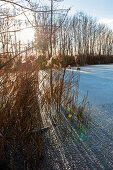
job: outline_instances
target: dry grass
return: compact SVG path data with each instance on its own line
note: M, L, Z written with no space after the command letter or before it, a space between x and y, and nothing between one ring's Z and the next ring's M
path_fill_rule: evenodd
M3 164L4 162L8 165L10 169L16 169L16 167L20 168L21 169L26 169L37 165L42 155L42 135L40 130L42 126L42 121L40 112L38 92L38 70L37 70L34 65L33 67L29 69L28 65L26 65L26 70L25 67L23 72L21 69L17 72L11 73L7 71L7 73L2 71L1 71L0 100L0 134L1 132L0 141L1 142L0 149L0 163Z
M88 127L88 122L90 119L90 115L89 102L87 102L87 96L84 97L81 103L78 103L78 99L79 83L79 72L77 72L73 74L73 71L70 75L66 74L66 69L56 69L58 70L53 70L53 80L52 82L53 94L51 97L51 87L49 81L50 80L49 78L50 74L46 72L45 72L43 77L46 77L46 83L43 83L42 86L43 91L41 99L41 105L44 107L41 107L44 113L45 112L46 114L45 119L50 119L52 125L53 124L62 124L63 122L62 108L64 108L66 111L64 116L68 119L69 119L69 114L73 115L72 116L71 120L70 118L70 123L73 128L73 123L76 119L77 127L80 128L83 126ZM70 108L70 111L67 111L68 108ZM68 129L67 125L64 126ZM63 136L64 130L61 135Z
M87 100L88 94L85 96L84 97L82 101L79 105L77 111L77 124L78 128L87 127L88 127L88 124L91 118L90 119L91 105Z

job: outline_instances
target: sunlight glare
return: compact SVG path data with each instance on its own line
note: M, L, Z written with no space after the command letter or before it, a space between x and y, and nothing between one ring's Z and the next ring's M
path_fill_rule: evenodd
M19 33L18 38L20 40L22 41L20 42L27 43L29 41L33 41L34 35L34 29L32 28L27 28L23 30Z

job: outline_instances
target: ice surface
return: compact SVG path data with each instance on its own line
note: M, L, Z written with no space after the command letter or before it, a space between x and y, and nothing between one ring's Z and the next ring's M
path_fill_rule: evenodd
M108 104L112 104L113 102L113 64L109 64L105 65L98 65L86 66L82 66L80 72L80 96L85 96L88 90L88 99L93 105ZM76 67L72 67L72 69L67 71L71 71L71 72L76 70Z

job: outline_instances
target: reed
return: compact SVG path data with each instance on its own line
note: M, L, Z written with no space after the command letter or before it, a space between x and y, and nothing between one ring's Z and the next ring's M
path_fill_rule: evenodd
M39 71L35 65L29 68L29 65L25 64L24 63L24 68L22 68L15 72L5 71L1 70L0 99L0 135L1 133L0 140L1 143L0 148L0 163L3 164L3 162L11 169L16 169L16 166L17 167L21 169L25 169L36 166L41 158L42 154L42 145L43 143L41 131L42 124L42 120L40 111L38 91L38 71Z

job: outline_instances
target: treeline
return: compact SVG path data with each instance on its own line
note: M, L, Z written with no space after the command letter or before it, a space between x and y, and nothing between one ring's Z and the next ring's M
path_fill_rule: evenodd
M67 17L64 23L61 15L55 15L54 17L53 30L53 37L52 41L53 51L53 56L61 60L65 60L67 66L68 64L75 65L76 63L75 57L79 59L79 64L83 65L86 64L94 64L105 63L109 63L113 62L113 31L106 26L102 24L98 24L96 20L92 18L81 12L75 14L75 15L71 17ZM50 19L49 14L45 13L40 16L40 18L37 17L38 22L41 27L38 30L38 36L37 40L35 39L37 41L38 47L38 52L43 56L45 56L49 58L50 54L50 29L49 22L50 24Z

